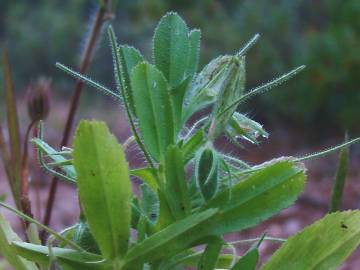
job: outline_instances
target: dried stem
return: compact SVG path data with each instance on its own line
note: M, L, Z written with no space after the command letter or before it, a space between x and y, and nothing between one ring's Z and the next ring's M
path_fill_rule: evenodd
M85 48L79 70L81 74L86 73L89 69L95 47L100 35L102 27L104 22L112 16L109 16L110 10L111 1L104 0L104 4L98 10L94 21L91 30L90 35ZM71 100L71 103L61 143L60 147L67 145L69 141L71 131L78 106L80 98L83 88L84 84L82 80L77 80L74 89L74 93ZM51 184L47 203L43 222L45 225L49 225L51 218L52 211L58 182L58 177L53 177ZM43 241L45 236L43 231L41 237Z
M25 134L23 148L23 152L21 160L21 171L20 192L20 198L21 208L24 213L28 216L33 217L33 215L31 209L31 203L29 197L29 191L28 170L28 143L30 139L30 133L32 129L37 122L36 120L30 123ZM26 220L25 223L25 227L27 228L29 224Z

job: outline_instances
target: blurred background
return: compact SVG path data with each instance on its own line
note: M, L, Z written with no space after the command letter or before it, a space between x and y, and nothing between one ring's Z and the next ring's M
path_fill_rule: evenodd
M235 150L231 146L228 150L254 164L283 155L301 155L343 142L346 129L352 138L360 135L360 0L318 0L314 1L294 0L229 0L225 1L207 0L118 0L113 8L114 16L112 22L121 43L136 46L149 60L151 56L151 39L156 24L163 14L171 10L179 13L191 28L200 28L202 32L200 67L219 54L234 53L257 32L262 37L247 55L247 89L265 82L302 64L308 67L292 80L268 93L254 99L238 109L264 124L271 137L259 146L249 146L245 149ZM25 90L41 76L51 79L51 95L52 99L49 118L46 122L46 137L49 142L58 145L60 141L75 81L54 66L57 61L77 69L88 32L98 5L97 0L38 0L26 1L0 0L0 47L9 49L17 98L20 105L25 104ZM276 236L287 237L326 213L338 154L333 154L328 157L308 162L309 180L307 190L297 205L263 225L256 231L243 232L240 237L255 236L265 230ZM122 142L130 135L125 116L114 101L86 87L81 99L77 120L84 117L106 120ZM88 75L109 87L114 87L111 54L107 38L104 34L99 42ZM360 204L360 147L355 145L351 150L350 169L345 191L344 208L358 208ZM61 228L72 223L77 218L77 210L69 211L76 202L74 189L65 185L60 187L61 199L56 202L57 212L52 223L54 227ZM28 119L25 106L19 106L20 125L24 133ZM359 269L354 265L360 265L359 251L343 269ZM0 121L5 123L4 91L0 91ZM270 254L274 247L265 245L263 254ZM47 185L44 181L42 200L46 201ZM1 71L0 80L0 90L4 83ZM219 148L228 148L220 143Z

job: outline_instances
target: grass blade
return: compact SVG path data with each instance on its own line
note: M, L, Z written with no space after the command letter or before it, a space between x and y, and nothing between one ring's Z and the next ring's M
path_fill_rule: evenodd
M336 174L334 183L333 188L331 200L329 212L334 212L339 210L341 206L341 202L345 183L348 169L349 159L349 147L345 147L340 150L339 157ZM348 140L348 137L346 133L345 138L345 144Z
M7 49L4 49L3 54L4 77L5 85L5 90L7 113L7 118L9 135L10 143L10 156L12 171L12 180L14 187L14 194L13 192L14 199L18 208L20 208L20 190L19 188L21 176L20 172L21 166L20 159L21 161L21 153L20 136L18 118L17 107L15 97L15 93L8 53Z

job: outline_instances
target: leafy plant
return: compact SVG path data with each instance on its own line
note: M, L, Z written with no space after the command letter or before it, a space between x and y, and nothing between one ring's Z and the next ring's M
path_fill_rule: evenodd
M284 82L303 70L303 65L261 86L245 92L245 55L260 36L255 36L236 54L217 57L196 74L200 48L200 30L188 30L184 21L175 13L168 13L161 20L155 31L153 42L153 64L148 63L135 48L118 44L113 30L110 25L108 32L113 55L115 77L117 84L117 91L110 89L60 64L56 65L70 74L109 95L124 105L134 135L124 145L135 141L146 158L146 166L141 168L129 168L125 158L125 148L119 144L103 122L81 121L76 131L72 148L56 151L43 140L43 129L41 124L39 137L32 140L38 148L40 162L46 171L76 185L79 191L81 214L78 223L62 232L58 233L20 212L13 210L19 216L51 233L46 246L34 242L28 243L5 237L0 243L4 256L8 256L10 250L16 253L16 269L36 269L37 265L51 269L122 269L183 269L190 266L199 269L256 269L259 257L258 249L262 241L275 240L263 234L243 257L236 254L223 254L223 248L233 248L234 243L225 243L222 235L253 227L294 203L303 190L306 179L306 171L303 160L319 156L359 141L355 139L328 150L304 157L282 157L254 166L220 151L213 144L223 134L239 145L243 139L257 144L260 136L267 137L267 133L259 123L236 111L239 104ZM336 269L360 243L360 211L348 211L330 214L288 240L261 269ZM210 113L189 127L190 118L196 117L196 112L211 106ZM131 192L131 175L142 180L140 195ZM9 234L9 227L4 225L0 228L3 236ZM37 264L25 264L22 257ZM204 250L194 248L205 245ZM0 202L5 208L12 208Z

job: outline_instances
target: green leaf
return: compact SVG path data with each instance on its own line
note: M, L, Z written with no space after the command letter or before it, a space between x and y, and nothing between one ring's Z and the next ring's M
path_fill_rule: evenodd
M289 269L296 270L336 270L341 264L360 244L360 211L347 211L329 214L322 219L307 227L302 231L290 238L280 247L270 259L261 269L264 270L285 270Z
M338 210L341 206L341 202L347 174L349 165L349 147L345 147L340 150L338 161L337 169L334 181L329 212L334 212ZM346 133L345 143L348 142L348 138Z
M163 265L162 266L161 270L173 270L175 266L180 265L184 265L188 267L193 267L193 268L197 267L202 255L202 252L195 252L191 249L179 254L178 254L173 257ZM230 254L222 254L218 257L216 265L216 269L229 269L230 265L231 265L233 260L233 256Z
M53 254L62 267L66 270L92 269L97 270L108 270L112 269L108 263L104 262L103 258L99 255L86 252L75 251L74 249L56 248L52 248ZM12 246L16 251L16 253L25 258L45 266L49 265L51 258L49 252L49 248L46 246L37 245L28 243L15 241Z
M186 79L179 85L173 89L171 89L171 96L173 105L174 113L174 120L176 128L176 135L178 132L182 127L184 123L182 121L182 116L183 106L185 94L189 84L191 77L189 77Z
M218 259L223 246L224 242L221 238L217 237L212 237L208 242L206 247L202 255L198 264L198 270L213 270L217 264Z
M100 254L100 251L98 246L92 234L91 233L90 228L87 222L84 218L80 217L80 220L76 225L74 229L73 236L73 241L79 245L80 247L89 252L93 253Z
M258 242L253 245L238 261L231 269L232 270L255 270L259 259L259 251L258 249L265 237L265 233L263 235Z
M92 233L97 242L104 257L111 259L124 255L127 251L131 218L131 209L130 205L131 193L131 186L128 168L123 149L116 139L109 131L105 123L99 122L82 121L79 125L74 140L74 148L73 152L74 164L78 177L77 181L79 190L80 200L82 204L86 218L89 224Z
M192 78L196 72L197 70L199 60L200 48L201 31L198 29L194 29L190 31L189 36L189 49L187 67L186 73L186 77L190 76Z
M141 54L138 50L133 47L121 45L118 50L118 51L120 58L121 69L121 73L123 77L123 88L124 86L128 97L128 101L130 109L131 109L132 113L136 114L133 98L133 91L131 87L130 78L131 73L133 68L139 63L143 61L143 58Z
M14 248L11 244L14 241L20 241L20 239L11 228L9 224L4 217L0 214L0 254L17 270L36 270L37 268L35 264L24 259L18 256Z
M181 149L183 153L184 159L185 164L189 162L194 156L197 151L202 146L206 143L207 139L205 135L205 133L201 128L182 145Z
M177 219L181 219L188 215L191 211L190 198L189 194L188 187L185 175L183 155L181 151L178 146L173 145L168 147L165 160L165 171L166 181L165 192L169 206L173 215Z
M139 204L142 213L146 220L149 225L154 226L158 220L160 208L160 203L158 198L155 192L145 183L144 182L141 186L141 190L142 198Z
M62 156L59 152L54 149L45 142L39 138L34 138L33 140L32 138L32 142L37 148L38 146L39 150L46 154L53 162L61 164L62 163L68 161L67 159ZM64 166L61 166L61 170L65 172L67 176L68 176L74 179L77 177L76 172L73 166L65 164Z
M239 260L231 269L232 270L255 270L259 257L259 253L258 249L253 249L248 252L242 257Z
M153 52L154 62L156 66L163 74L173 89L180 84L185 78L187 70L188 62L189 45L188 30L186 24L178 14L172 12L166 14L160 21L155 31L153 41Z
M166 199L166 195L160 190L158 190L158 196L160 204L160 209L158 221L154 229L155 232L157 232L161 230L169 225L174 222L174 218L171 212L170 207Z
M283 158L271 161L253 168L254 172L231 187L230 193L227 187L206 204L205 208L219 208L219 214L211 219L211 223L207 227L209 234L218 235L231 232L236 232L251 227L272 216L281 210L291 205L296 199L302 191L305 183L305 169L302 163L296 162L289 158Z
M199 188L204 199L209 200L215 195L218 189L219 185L219 160L217 152L212 148L205 147L201 152L197 154L195 165L195 177L197 185Z
M170 95L167 83L164 77L155 67L147 63L143 62L135 67L131 75L131 81L134 97L135 107L139 121L140 130L146 146L154 159L159 160L164 155L168 145L173 144L175 137L173 112Z
M130 174L139 178L149 185L154 192L156 192L158 188L158 186L155 174L153 169L148 167L143 167L145 168L139 168L130 170Z
M143 241L129 249L124 261L126 267L123 269L131 269L131 267L135 262L137 263L152 262L169 256L188 248L203 236L203 229L200 225L213 217L217 213L217 209L209 209L205 211L191 215L170 225L159 232L152 235Z

